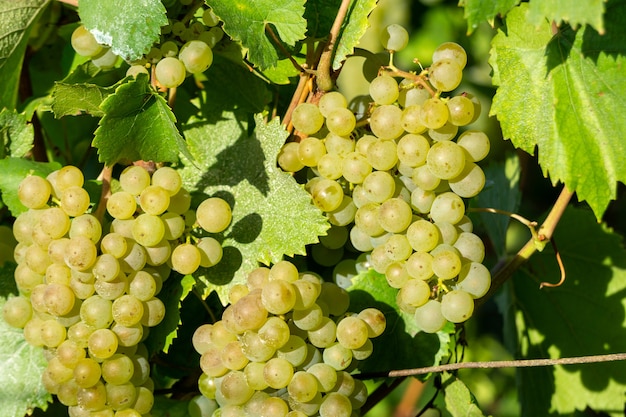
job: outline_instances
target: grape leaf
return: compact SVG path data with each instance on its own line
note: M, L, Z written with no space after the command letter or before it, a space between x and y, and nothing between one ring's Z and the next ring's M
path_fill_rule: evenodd
M369 26L368 16L376 6L378 0L357 0L351 5L346 18L347 24L342 28L336 48L332 66L334 70L339 69L346 58L354 52L354 49Z
M626 340L623 336L626 330L626 252L622 245L622 238L606 227L597 223L592 213L583 209L567 208L554 234L567 276L561 287L538 289L541 281L557 281L560 274L551 246L533 256L527 265L513 276L510 292L505 292L509 301L501 306L517 324L518 356L526 358L559 358L622 352L626 351ZM598 412L605 412L613 416L623 416L624 396L626 389L626 364L622 361L591 364L517 369L523 415L532 416L553 414L566 415L589 407Z
M214 1L207 0L207 2L224 23L223 29L233 39L241 42L247 50L249 61L263 69L277 65L278 57L275 47L266 34L266 26L271 25L282 42L293 47L297 41L302 40L305 36L307 22L303 17L305 0L248 0Z
M162 351L167 353L171 344L178 334L178 327L180 323L180 311L181 301L190 293L196 281L190 276L185 276L180 279L180 276L172 276L163 283L163 287L158 296L165 305L165 317L158 325L150 329L150 333L144 343L150 353Z
M334 0L307 0L305 6L305 11L304 16L307 21L307 36L313 38L327 38L338 12L341 3Z
M276 157L288 135L284 128L277 119L266 124L261 116L257 116L255 133L249 137L234 113L224 113L217 125L205 124L184 131L199 168L189 165L181 173L186 187L192 190L200 189L208 196L219 196L229 202L232 208L233 219L230 227L220 236L224 249L223 258L219 264L209 269L203 269L196 275L206 286L205 295L215 289L223 303L227 302L228 288L234 284L244 282L247 274L261 262L265 264L274 263L282 259L283 255L305 254L305 245L318 242L318 236L324 234L329 225L319 210L311 204L310 195L288 174L276 167ZM202 153L196 153L195 149L203 149Z
M397 289L390 287L383 275L370 269L352 278L352 285L347 288L350 294L350 311L357 312L370 307L378 308L385 316L387 320L386 330L382 335L372 340L374 347L374 354L359 364L359 371L364 372L387 372L391 370L414 368L438 365L449 353L450 337L449 331L453 331L453 325L449 324L441 331L435 334L430 334L419 331L412 316L403 312L397 307L396 300Z
M150 413L153 417L189 417L188 409L189 405L189 401L184 401L171 399L162 395L159 395L154 397L154 404L152 409Z
M0 158L4 158L7 154L14 157L22 157L32 148L33 144L34 134L32 125L28 124L26 117L23 114L3 108L0 112Z
M140 74L137 78L119 86L113 94L109 96L102 102L100 108L106 113L102 118L96 131L93 146L98 148L99 160L110 166L120 161L151 160L161 162L174 162L178 160L179 153L190 155L182 138L175 124L176 120L174 115L164 99L152 89L145 74Z
M468 27L468 34L472 33L481 22L488 21L493 27L494 18L499 15L504 15L515 6L519 4L520 0L495 0L491 1L477 0L461 0L458 5L464 7L464 16L467 21Z
M41 375L46 366L46 362L41 348L31 346L24 339L22 330L14 328L5 323L0 314L0 367L2 371L0 375L0 404L2 404L2 415L9 417L21 417L32 412L37 407L46 410L48 403L52 400L51 395L47 393L41 381ZM8 297L18 294L13 277L14 265L0 266L0 311Z
M106 1L94 0L80 0L78 11L82 22L85 26L94 36L99 43L111 46L112 51L126 60L136 60L149 51L151 46L158 41L161 31L161 26L167 26L168 22L165 8L160 0L143 0L139 2L120 0L110 0Z
M27 46L29 34L40 13L50 1L48 0L14 0L0 2L0 78L4 86L0 89L0 109L6 107L11 109L15 107L18 97L18 90L23 58Z
M581 0L564 2L560 0L533 0L529 2L528 18L532 23L538 25L547 19L549 21L553 21L558 24L564 21L573 26L588 24L592 26L600 33L604 32L603 16L604 12L605 0Z
M448 373L444 373L442 379L443 392L446 406L446 410L450 413L452 417L484 417L484 415L478 406L474 397L467 387L462 381L452 374Z
M521 196L519 188L520 172L521 170L518 157L514 154L510 154L503 162L494 162L485 168L485 174L487 181L485 187L478 196L471 200L472 207L491 208L507 211L511 213L515 213L519 207ZM504 257L506 250L506 239L507 229L510 222L510 217L506 215L480 212L479 214L480 220L485 226L493 247L499 258Z
M499 85L490 112L498 117L505 137L510 138L514 145L532 154L537 146L539 161L545 175L549 174L553 182L562 181L571 190L575 190L579 198L587 201L598 218L602 216L610 200L615 198L616 181L626 182L626 165L622 160L626 147L622 138L626 137L626 121L621 115L626 114L626 85L623 81L623 69L626 64L626 44L622 35L626 19L626 11L618 1L607 4L606 34L601 36L587 25L576 32L566 26L553 36L551 25L547 21L537 28L528 24L526 17L528 6L523 4L509 13L506 28L501 30L494 39L490 62L494 70L494 83Z
M0 191L3 201L8 207L14 217L16 217L27 209L19 200L17 194L18 187L23 178L30 174L34 174L44 177L53 171L61 168L60 164L56 162L48 163L36 162L26 159L9 157L0 160Z

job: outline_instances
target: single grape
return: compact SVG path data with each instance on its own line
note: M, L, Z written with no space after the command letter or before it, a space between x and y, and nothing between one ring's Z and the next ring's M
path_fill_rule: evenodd
M354 129L356 125L356 119L353 112L346 108L338 107L328 112L326 119L326 125L329 131L340 136L348 136Z
M429 80L431 83L437 90L446 92L454 90L460 83L462 79L462 69L455 60L443 58L437 61L434 61L429 70Z
M174 57L167 57L160 60L156 65L155 74L157 80L164 88L175 88L182 84L186 75L186 67L180 60Z
M213 54L211 48L205 43L199 40L192 40L183 45L180 50L178 57L185 67L187 71L193 74L201 73L207 70L211 65L213 61Z
M483 264L476 262L471 262L463 265L459 274L458 282L456 286L456 289L464 291L470 294L474 298L481 298L488 292L491 282L491 276L489 271Z
M462 69L464 68L467 62L467 56L465 51L459 44L452 42L445 42L438 46L435 50L432 57L432 63L437 62L443 59L451 59Z
M318 107L321 113L324 117L328 117L329 112L336 108L347 108L347 100L343 94L337 91L332 91L328 92L321 97L318 103Z
M111 48L104 48L98 55L92 58L92 63L97 67L101 69L106 70L114 68L118 61L119 56L113 52Z
M385 74L381 74L372 81L369 86L369 94L377 105L386 105L393 104L397 99L399 94L398 83L393 77Z
M393 233L400 233L406 230L411 223L413 214L410 205L400 198L391 198L381 204L378 209L378 219L381 226L385 231Z
M317 166L319 159L326 153L326 149L323 141L314 137L310 136L303 139L299 142L298 147L297 153L301 163L305 166L312 167Z
M442 311L441 303L436 300L429 300L423 305L417 308L414 313L415 324L423 331L427 333L435 333L442 329L447 322L447 319L442 314L441 309Z
M395 181L392 175L385 171L375 171L368 175L363 182L363 187L369 200L376 203L381 203L389 199L394 195L396 186Z
M387 26L380 35L380 40L382 44L384 49L391 51L399 51L405 48L408 43L409 37L408 33L406 29L400 25L396 24L392 24Z
M48 181L44 178L36 175L30 175L21 181L18 188L18 197L21 203L27 207L33 209L37 209L45 207L52 193L52 187Z
M172 268L183 275L188 275L194 273L200 265L202 257L200 251L195 245L188 243L179 244L172 252L171 257Z
M480 131L468 130L459 136L456 143L463 148L467 152L466 155L470 155L468 159L474 162L477 162L483 159L488 155L490 148L490 141L486 134Z
M150 175L146 169L140 166L132 165L125 168L120 175L119 180L121 189L133 195L138 196L144 189L150 185Z
M210 237L206 237L199 240L196 245L200 252L201 258L200 265L207 268L216 265L222 259L223 253L222 245L218 241Z
M325 212L329 212L339 208L344 196L342 188L336 181L324 178L315 181L309 190L314 203L319 209Z
M454 323L460 323L465 321L471 317L474 309L474 302L472 296L468 293L462 290L453 290L443 295L441 302L441 314L448 320Z
M404 131L402 120L403 112L400 108L393 105L381 105L373 111L370 117L370 127L373 133L379 138L388 140L395 139L401 135Z
M430 143L424 136L415 134L409 134L402 136L397 144L397 156L400 161L411 167L415 167L423 165L426 161L427 155L430 148Z
M432 204L430 214L432 219L436 222L447 222L453 224L459 223L465 214L465 206L463 200L457 195L452 192L445 192L436 196Z
M92 57L98 55L102 50L102 45L99 44L94 37L85 27L81 25L76 28L73 32L71 38L71 44L73 48L78 54L83 56Z
M331 392L325 396L323 401L320 407L319 412L320 417L350 417L352 414L352 405L349 398L347 396L337 392Z
M296 172L301 170L305 165L300 161L298 153L299 143L295 142L287 142L281 149L278 155L277 160L278 164L284 171L289 172Z
M352 184L361 184L364 180L372 171L372 165L369 163L367 158L357 152L351 152L343 157L342 173L343 177Z
M474 118L474 104L470 99L463 95L459 95L451 98L446 104L448 108L450 116L449 117L449 121L453 124L457 126L464 126L472 122Z
M380 140L380 139L369 145L367 152L367 160L371 166L373 168L380 171L384 171L392 169L396 164L398 159L397 152L397 146L394 140Z
M316 105L309 103L301 103L296 107L292 113L292 125L299 131L308 135L314 134L319 131L324 123L324 117Z
M152 175L151 181L152 185L158 186L167 191L170 196L176 195L180 190L182 186L182 180L179 173L174 169L170 167L161 167L155 171Z
M205 230L210 233L219 233L225 230L231 222L232 218L231 208L225 200L217 197L205 199L199 206L196 211L196 218L199 225Z
M60 206L68 215L74 217L79 216L86 212L90 204L90 196L86 190L77 186L72 186L64 190L61 197Z

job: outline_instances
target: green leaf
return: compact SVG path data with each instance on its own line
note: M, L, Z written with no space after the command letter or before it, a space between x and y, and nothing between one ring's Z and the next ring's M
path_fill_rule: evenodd
M369 26L368 16L376 6L378 0L356 0L351 6L346 18L347 24L342 28L338 42L336 46L334 58L332 66L334 70L339 69L346 58L354 52L354 48L359 42L362 37Z
M329 226L321 212L311 204L310 195L288 174L281 171L276 165L276 157L288 135L284 128L276 118L266 125L261 116L257 116L255 134L247 136L245 124L232 113L223 113L217 125L202 124L184 131L199 168L188 165L182 173L185 185L190 190L202 190L207 196L219 196L229 202L232 208L233 219L230 227L218 239L222 240L224 255L220 263L212 268L201 270L197 277L206 285L205 296L212 290L217 291L223 303L227 302L228 288L234 284L244 282L247 274L258 266L258 261L265 264L274 263L282 259L284 255L305 254L305 245L318 242L318 236L324 234Z
M13 109L17 103L19 82L23 59L27 44L29 34L40 13L50 1L48 0L14 0L0 2L0 78L4 84L0 91L0 109L5 107Z
M278 61L276 67L270 68L263 71L263 75L269 79L273 83L282 85L286 85L291 83L290 77L294 77L299 74L299 70L295 68L292 62L288 59L283 59ZM305 62L303 59L294 58L301 64Z
M448 373L444 373L442 379L443 392L447 411L454 417L484 417L484 415L478 406L474 397L465 384L459 379L452 374Z
M80 0L78 11L82 22L85 26L95 37L99 43L111 46L112 51L126 60L136 60L149 51L151 46L158 41L161 31L161 26L167 26L168 22L165 8L160 0L144 0L140 2L121 0L110 0L106 1L94 0Z
M401 311L396 305L396 295L398 290L389 286L384 276L371 269L352 278L352 285L346 289L350 294L350 311L357 312L370 307L378 308L385 316L387 320L386 330L382 335L372 340L374 347L374 355L359 364L359 371L364 372L387 372L391 370L414 368L438 365L444 357L448 356L450 347L450 336L449 331L453 331L453 326L449 323L444 330L434 334L430 334L419 331L412 316Z
M17 193L19 184L28 174L33 174L45 177L53 171L61 168L60 164L55 162L49 163L36 162L29 160L18 158L5 158L0 161L0 191L3 201L8 207L14 217L16 217L23 212L27 211L26 207L22 205L18 198Z
M504 15L515 6L519 4L520 0L494 0L490 1L478 0L461 0L458 5L464 7L464 16L467 21L468 27L468 34L472 33L477 26L484 21L488 21L493 27L493 23L496 16L500 15Z
M621 237L597 222L592 213L586 210L569 208L562 217L554 235L566 272L565 282L560 287L539 289L540 281L557 282L560 275L555 256L550 245L542 252L534 255L526 266L514 275L504 310L513 314L517 325L518 350L517 355L526 358L560 358L613 353L626 351L626 338L622 337L626 330L626 266L624 262L626 256ZM523 415L528 416L555 414L566 415L588 407L598 412L605 412L613 416L623 416L624 396L626 389L626 364L622 361L591 364L518 369L518 375Z
M52 400L51 395L47 393L41 381L41 376L46 366L46 362L41 348L31 346L24 339L22 330L14 328L5 323L0 314L0 367L2 371L0 375L0 404L2 404L2 415L9 417L21 417L32 412L37 407L46 410L48 403ZM0 311L9 296L18 294L13 277L14 265L6 265L0 268Z
M215 13L224 23L223 29L233 39L242 43L244 47L248 49L248 57L251 62L263 69L273 67L277 64L278 56L275 46L266 34L266 26L270 26L276 33L280 40L288 45L293 46L305 37L307 21L303 18L305 0L248 0L214 1L206 0Z
M161 323L151 329L145 343L150 353L161 351L167 353L173 341L177 336L180 323L180 313L181 301L185 299L194 286L196 280L191 276L185 276L180 279L180 276L173 274L170 278L163 283L163 287L158 296L165 305L165 316Z
M184 401L171 399L161 395L154 397L154 404L152 409L150 413L153 417L189 417L188 411L189 401Z
M486 186L481 193L472 200L472 207L491 208L507 211L511 213L515 213L519 207L521 196L519 188L520 173L521 169L517 155L513 154L509 154L505 161L501 161L494 162L485 168L485 175L487 179ZM481 221L485 226L493 247L499 258L505 255L506 249L506 239L507 229L511 219L508 215L480 212L479 215Z
M322 39L327 37L333 24L340 6L340 2L333 0L307 0L305 6L305 11L304 16L307 21L307 29L306 36L313 38L318 38Z
M558 24L565 22L575 27L579 25L589 24L593 27L600 33L604 33L603 16L604 12L605 0L581 0L564 2L560 0L532 0L529 4L528 19L533 23L539 26L544 20L553 21Z
M176 120L174 115L164 99L151 88L146 75L140 74L137 78L119 86L114 93L106 98L100 106L106 115L101 119L92 145L97 147L100 161L110 166L120 161L150 160L160 162L176 162L180 153L189 155L183 139L175 124Z
M100 106L104 99L115 92L115 88L114 84L118 83L120 79L124 74L117 70L104 71L97 67L90 61L80 65L62 81L55 83L52 92L52 101L51 108L57 118L69 115L77 115L84 112L100 118L105 114Z
M598 218L602 216L610 200L615 198L616 181L626 182L626 165L622 161L626 146L622 138L626 137L626 121L621 115L626 114L626 85L623 81L626 46L622 30L626 22L626 11L618 1L607 4L606 34L602 36L587 26L577 31L565 26L553 37L551 25L547 22L538 27L529 25L526 16L529 7L524 3L509 13L506 28L501 30L494 39L490 62L494 70L494 83L499 84L490 112L498 117L505 137L510 138L514 145L531 154L537 146L540 165L545 175L549 175L554 183L561 181L571 190L575 190L579 198L587 201Z
M24 115L4 108L0 113L0 135L1 139L0 148L0 157L5 157L8 150L8 155L15 157L23 157L33 146L34 135L33 128Z

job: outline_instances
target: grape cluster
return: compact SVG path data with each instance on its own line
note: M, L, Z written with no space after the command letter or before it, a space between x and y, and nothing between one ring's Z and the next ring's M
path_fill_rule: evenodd
M432 66L419 75L383 68L368 88L372 101L368 119L359 125L344 96L336 91L324 94L317 103L302 103L294 109L291 120L301 139L285 144L277 161L285 171L294 172L308 166L309 172L306 186L315 205L326 213L331 226L328 237L312 248L312 255L338 262L341 256L333 257L346 241L358 251L368 253L369 266L385 276L390 286L398 289L397 302L402 310L413 315L419 327L426 332L437 332L448 322L461 323L473 314L474 299L482 297L489 289L491 278L488 269L482 265L485 249L482 241L473 231L472 223L466 215L465 199L476 196L484 187L485 175L477 163L487 156L490 148L489 138L483 132L464 128L480 116L480 103L472 95L464 93L450 97L441 96L459 86L467 58L463 47L447 41L434 51ZM386 47L399 48L406 44L401 30L394 28L385 32L383 40ZM393 74L402 76L400 83Z
M220 243L212 237L194 238L190 233L196 224L210 233L222 232L231 222L231 214L229 204L218 198L205 199L195 210L190 210L192 196L183 188L179 173L168 167L158 168L151 177L145 167L129 166L119 176L120 189L108 198L106 208L112 220L105 234L101 221L90 212L90 197L84 187L83 173L74 166L66 166L45 178L34 175L26 177L18 187L18 199L29 209L16 218L12 231L18 243L13 253L17 266L14 276L20 295L7 300L3 309L3 318L9 325L24 329L24 337L29 344L44 347L49 364L42 376L46 390L57 395L61 403L69 407L70 416L84 416L95 411L129 417L143 415L150 411L153 401L153 384L149 377L148 352L142 343L150 328L160 323L165 316L165 306L157 296L172 268L183 274L192 274L200 265L208 267L220 262L222 251Z
M130 66L127 71L127 75L135 76L140 73L150 74L148 68L154 68L153 75L158 83L164 88L173 88L182 84L188 74L198 74L207 70L213 62L213 55L212 48L223 38L224 33L219 24L220 20L210 8L200 8L191 19L177 20L170 20L168 25L163 27L160 41L140 60L130 62ZM74 49L79 55L90 57L93 63L100 68L107 69L111 68L116 64L118 56L107 47L98 43L94 37L82 24L76 28L71 37L71 43Z
M221 416L296 416L349 417L364 404L367 394L366 386L347 372L359 361L370 356L373 349L371 339L383 333L386 323L384 315L378 309L368 308L356 314L347 312L350 300L347 292L333 283L325 282L317 275L309 272L299 273L296 267L288 261L280 261L270 268L260 267L247 276L247 283L233 286L229 294L231 304L226 308L220 321L203 325L196 330L192 339L194 347L201 355L200 363L203 373L199 380L199 388L204 396L214 401L220 406Z

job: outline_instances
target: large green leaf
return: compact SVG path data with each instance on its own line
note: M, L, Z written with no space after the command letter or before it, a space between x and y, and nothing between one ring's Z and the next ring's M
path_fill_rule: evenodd
M159 162L176 162L180 153L189 155L183 139L175 125L176 119L163 97L156 93L151 87L146 76L141 73L136 79L118 87L114 94L108 96L101 104L101 108L106 115L101 119L92 145L97 147L100 161L110 166L120 161L151 160Z
M125 0L81 0L79 4L79 14L82 22L89 31L94 35L98 42L111 46L113 52L128 60L134 60L140 58L143 54L147 53L154 42L158 41L161 31L161 27L168 24L165 8L160 0L129 1Z
M450 332L454 328L450 323L444 330L434 334L430 334L419 331L413 316L403 312L397 307L396 300L397 289L390 287L383 275L370 269L353 277L351 286L346 289L350 292L350 311L357 312L370 307L378 308L385 316L387 320L387 326L385 332L379 337L372 340L374 347L374 354L359 365L359 371L364 372L386 372L396 369L405 369L432 366L438 365L444 357L448 356L450 351Z
M344 60L353 53L356 45L357 45L369 26L368 17L377 4L377 0L356 0L351 6L346 19L347 23L342 29L338 43L336 47L332 68L336 70L340 68Z
M606 34L601 36L588 26L575 31L566 26L553 35L551 25L547 21L537 27L527 24L528 4L523 4L509 13L506 26L494 37L491 61L494 71L494 82L499 86L490 111L498 117L505 137L510 138L514 145L530 153L537 147L540 164L545 174L550 176L553 182L562 181L570 189L576 191L579 198L587 201L598 218L602 216L610 200L615 198L616 181L626 182L626 165L622 162L626 149L626 120L623 116L626 112L626 86L623 69L626 64L626 40L623 36L623 28L626 23L626 10L620 2L612 2L607 5Z
M234 113L224 113L217 125L205 124L189 129L185 133L198 167L189 165L182 173L187 188L202 190L205 195L222 197L231 204L233 217L232 224L219 238L223 239L224 255L220 263L214 267L200 271L199 278L207 285L205 293L216 290L225 304L230 286L244 281L247 273L257 267L259 261L266 264L278 262L284 255L305 254L305 245L318 242L318 236L324 234L329 225L319 210L311 204L310 195L288 174L281 171L276 165L276 157L288 135L284 128L277 119L266 124L260 115L256 119L256 128L253 136L248 136ZM202 153L196 153L195 149L202 149Z
M34 136L33 128L24 115L4 108L0 112L0 158L4 158L7 154L14 157L22 157L32 148Z
M60 164L55 162L51 163L44 163L31 161L26 159L10 157L0 160L0 190L3 202L7 205L13 216L17 216L28 209L19 201L17 192L20 182L28 175L33 174L45 177L53 171L61 168Z
M490 1L478 0L460 0L459 5L464 7L464 15L467 21L468 27L468 33L471 33L478 25L484 21L488 21L492 26L496 16L501 15L505 15L509 10L520 2L520 0L494 0Z
M224 22L223 30L235 40L240 41L248 51L248 57L251 62L263 69L275 66L278 60L276 48L266 34L266 25L275 30L281 41L291 46L305 37L307 21L303 18L305 0L245 0L215 1L207 0L207 4L211 6L213 10Z
M2 407L2 415L8 417L21 417L32 412L36 407L46 409L51 396L45 389L41 381L41 375L46 366L42 348L30 346L24 339L23 330L11 327L5 323L0 314L0 369L0 403ZM17 294L17 290L13 278L14 265L6 265L0 268L0 309L2 309L7 298Z
M596 222L592 213L585 210L570 208L565 212L555 232L554 238L560 252L567 276L561 287L538 289L542 281L556 282L560 276L555 256L550 246L530 259L529 263L513 277L512 285L504 293L509 302L502 305L517 325L518 355L525 358L561 358L621 352L626 351L626 263L626 252L622 246L622 238ZM529 368L518 369L521 404L524 417L553 414L567 415L587 407L616 417L623 416L624 396L626 389L626 362L608 362L593 364Z
M24 53L28 42L28 36L33 25L43 8L48 4L50 0L12 0L0 2L0 78L3 84L0 90L0 107L15 108L17 100L20 75Z
M604 32L603 16L604 12L605 0L579 0L573 1L551 0L532 0L529 4L529 18L533 23L538 24L546 20L555 22L559 24L563 21L573 26L589 24L595 28L600 33Z
M484 417L484 415L478 406L476 400L463 381L452 374L444 373L442 379L443 392L445 398L446 410L454 417Z

